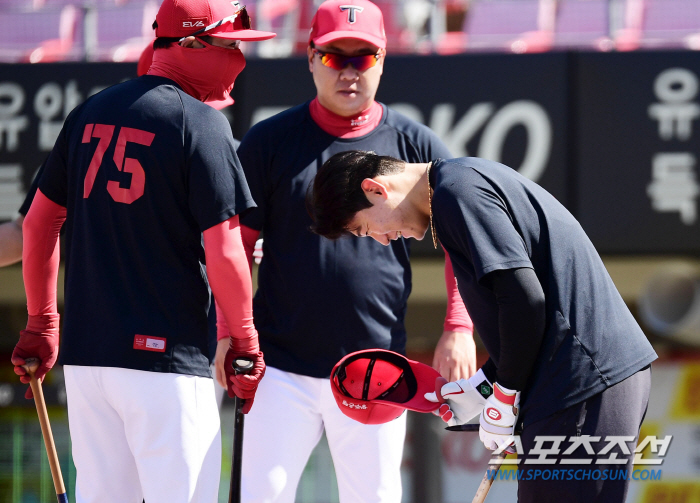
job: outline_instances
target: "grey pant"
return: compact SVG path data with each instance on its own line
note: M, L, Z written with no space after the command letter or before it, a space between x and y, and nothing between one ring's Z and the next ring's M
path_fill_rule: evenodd
M569 503L620 503L625 501L633 465L634 450L637 444L639 431L647 409L651 384L651 368L647 367L621 382L586 400L525 427L521 435L525 455L518 457L524 459L519 463L520 478L518 488L518 503L564 502ZM560 444L560 453L564 452L571 444L569 438L584 435L599 436L602 440L590 443L595 454L587 454L584 446L580 446L569 456L548 455L548 459L558 459L555 465L525 464L525 460L537 458L538 454L532 454L531 449L536 445L535 438L539 436L564 436L568 439ZM606 436L633 436L635 440L626 444L631 454L625 455L618 445L604 455L596 454L610 445ZM610 458L612 453L617 453L616 459L626 459L626 464L596 464L597 460ZM562 459L592 459L591 464L561 464ZM546 449L552 446L552 441L539 445Z

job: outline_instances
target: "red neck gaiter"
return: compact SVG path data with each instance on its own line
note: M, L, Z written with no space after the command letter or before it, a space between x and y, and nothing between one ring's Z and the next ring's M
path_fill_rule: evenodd
M332 112L321 105L316 97L310 103L309 108L312 119L327 133L340 138L353 138L365 135L377 127L381 121L383 113L383 109L381 105L375 101L372 104L368 109L364 110L355 116L347 117L343 117Z
M239 49L231 49L205 44L204 48L195 49L182 47L175 44L166 49L159 49L154 51L153 61L147 75L154 75L168 78L174 81L188 94L201 101L223 100L228 97L233 87L235 79L245 66L245 58Z

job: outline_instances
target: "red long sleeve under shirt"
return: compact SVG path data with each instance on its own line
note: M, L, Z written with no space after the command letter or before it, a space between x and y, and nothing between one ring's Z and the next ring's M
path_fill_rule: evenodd
M23 277L27 300L27 307L29 316L46 316L58 318L57 303L57 282L60 259L59 234L66 217L66 208L55 203L46 197L41 191L37 190L35 197L23 223Z
M252 300L252 284L250 278L250 262L252 258L252 251L248 254L243 244L242 229L237 215L203 232L207 267L207 274L216 301L217 319L217 340L230 336L236 340L236 349L245 352L255 352L259 350L257 334L253 323Z

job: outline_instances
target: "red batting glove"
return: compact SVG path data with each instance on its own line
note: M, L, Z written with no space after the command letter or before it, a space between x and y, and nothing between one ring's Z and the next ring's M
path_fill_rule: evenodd
M32 379L23 366L28 358L37 358L40 363L35 375L38 380L42 381L47 372L53 367L57 359L59 340L59 314L54 314L35 316L29 316L26 329L20 332L20 338L12 354L11 361L14 366L14 372L19 376L22 383L28 384ZM25 398L29 399L34 398L30 386L25 394Z
M263 358L263 354L256 345L253 347L242 347L248 345L238 339L231 338L231 345L226 355L225 360L224 369L226 376L227 388L228 396L232 398L236 396L244 400L242 411L246 415L251 408L254 401L254 397L259 383L265 373L266 366ZM253 360L253 368L249 373L236 375L232 365L235 359L245 357Z

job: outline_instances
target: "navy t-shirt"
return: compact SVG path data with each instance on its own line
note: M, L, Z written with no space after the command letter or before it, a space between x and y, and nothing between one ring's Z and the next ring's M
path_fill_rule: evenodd
M328 377L333 366L347 353L368 348L380 348L405 353L406 335L404 321L407 300L412 289L408 241L401 239L386 247L371 239L363 239L350 236L332 242L310 232L311 219L305 207L306 192L320 166L335 153L351 150L370 150L382 155L389 155L411 162L426 162L437 156L449 156L448 150L430 129L384 107L381 123L368 134L357 138L341 139L324 132L313 120L307 102L255 125L243 139L238 152L257 207L240 220L245 226L264 232L263 259L259 267L258 290L254 298L254 318L267 364L285 371L315 377Z
M432 201L433 220L439 239L449 254L456 276L460 293L493 362L498 366L499 346L498 306L494 294L479 281L491 271L526 267L534 270L542 286L546 300L546 330L535 365L521 396L521 420L527 424L582 401L625 379L656 359L656 354L618 292L597 252L577 221L550 193L507 166L479 158L462 158L445 161L438 159L431 168L430 181L434 191Z
M217 343L216 311L213 296L210 301L210 306L208 316L209 350L209 360L213 363L215 355ZM45 160L38 170L33 180L21 207L18 211L21 215L26 216L37 191L38 185L45 168L46 162ZM240 144L240 140L233 138L234 149L237 149Z
M210 295L206 274L202 232L254 205L235 151L229 123L221 113L186 94L172 81L163 77L144 76L109 88L88 99L69 115L48 160L38 188L51 200L67 208L65 310L60 364L102 366L209 376L207 317Z

